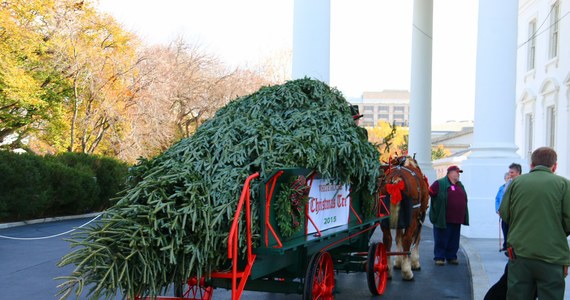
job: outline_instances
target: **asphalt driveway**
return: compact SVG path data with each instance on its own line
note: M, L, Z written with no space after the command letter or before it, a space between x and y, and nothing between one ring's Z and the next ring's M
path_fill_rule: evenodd
M344 299L348 300L365 299L471 299L472 292L470 272L466 257L461 249L459 253L459 265L436 266L432 261L433 245L433 236L430 228L424 227L420 247L422 270L415 272L415 280L411 282L402 281L399 272L395 272L394 279L388 283L387 289L384 295L374 297L369 294L365 273L337 274L336 286L337 292L335 299ZM34 240L15 240L0 238L0 299L56 299L57 286L60 282L56 281L54 277L69 275L73 267L58 268L56 265L62 256L71 251L69 243L64 240L69 234L58 237ZM91 219L87 218L13 227L0 230L0 235L25 238L48 236L64 232L81 225ZM297 295L284 295L255 292L246 292L241 299L302 299ZM229 291L217 288L214 292L214 299L230 299ZM380 238L381 231L377 231L376 238ZM79 299L88 299L84 294ZM115 299L123 299L120 294Z

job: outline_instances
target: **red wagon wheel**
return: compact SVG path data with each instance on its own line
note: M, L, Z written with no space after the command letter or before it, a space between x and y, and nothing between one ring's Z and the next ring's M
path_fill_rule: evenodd
M309 300L309 299L316 300L325 300L334 299L333 293L335 282L333 264L330 254L326 252L319 252L314 255L311 260L305 277L304 294L302 299Z
M374 295L381 295L384 293L387 283L388 277L388 273L387 256L386 249L382 243L374 243L369 248L367 262L367 270L366 268L368 285L370 292Z

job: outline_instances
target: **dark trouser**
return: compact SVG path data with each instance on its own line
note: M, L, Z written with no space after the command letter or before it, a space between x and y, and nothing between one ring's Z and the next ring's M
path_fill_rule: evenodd
M509 227L508 223L507 223L502 220L501 221L501 226L504 239L502 248L505 249L507 248L507 238Z
M539 300L560 300L564 299L565 286L565 282L562 265L552 264L537 260L518 257L514 260L509 262L508 267L508 282L507 299L514 300L534 299L533 295L537 292Z
M436 227L433 228L434 238L434 260L453 260L457 259L457 253L459 248L460 234L461 224L455 224L447 223L445 229Z
M504 273L498 281L489 289L485 295L483 300L505 300L506 298L507 293L508 277L508 263L505 267Z

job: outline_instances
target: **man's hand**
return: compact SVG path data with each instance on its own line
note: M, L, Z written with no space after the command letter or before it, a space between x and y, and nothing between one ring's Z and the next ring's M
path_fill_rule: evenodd
M568 266L566 265L563 266L563 271L564 277L567 277L568 273Z

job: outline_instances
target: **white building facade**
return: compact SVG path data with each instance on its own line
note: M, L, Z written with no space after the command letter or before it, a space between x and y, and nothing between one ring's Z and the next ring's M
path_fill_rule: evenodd
M541 146L553 146L559 154L559 174L569 178L570 168L568 161L570 150L570 39L570 0L479 0L478 20L475 102L475 114L472 144L465 156L454 158L435 167L444 168L444 163L457 164L465 171L461 177L469 196L470 226L462 228L462 234L475 238L496 238L498 220L494 210L494 198L510 163L515 162L523 165L523 172L527 172L529 152ZM409 121L409 148L411 153L415 153L420 166L432 183L438 176L431 160L431 127L432 75L433 0L413 0L413 16ZM308 76L328 82L329 67L326 61L331 50L326 46L330 36L330 0L295 0L295 15L293 55L293 79ZM325 58L321 61L310 63L314 57Z
M515 137L519 155L528 161L533 150L542 146L554 147L558 154L558 174L570 178L570 64L570 0L520 0L519 4L517 70L517 87Z

